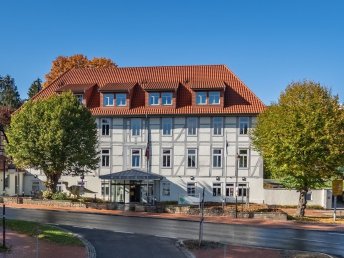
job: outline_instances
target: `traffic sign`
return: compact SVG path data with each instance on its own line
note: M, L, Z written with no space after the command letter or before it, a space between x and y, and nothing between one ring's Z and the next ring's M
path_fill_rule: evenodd
M332 181L332 195L335 196L341 196L343 193L343 180L341 179L337 179Z

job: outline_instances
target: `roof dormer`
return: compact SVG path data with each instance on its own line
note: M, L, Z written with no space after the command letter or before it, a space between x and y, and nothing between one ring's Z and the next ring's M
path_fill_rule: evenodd
M69 91L71 91L76 97L80 103L86 106L87 106L90 98L92 94L93 87L97 85L93 83L94 84L67 84L62 86L55 91L58 93Z

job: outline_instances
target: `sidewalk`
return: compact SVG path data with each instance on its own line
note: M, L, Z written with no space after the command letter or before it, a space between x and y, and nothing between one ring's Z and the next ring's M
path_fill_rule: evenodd
M209 216L205 218L205 222L214 223L232 224L243 225L248 225L265 227L282 228L305 229L319 230L330 231L335 231L344 232L344 224L334 223L323 223L288 221L280 221L256 219L233 218L222 216ZM39 205L17 204L6 204L7 207L17 208L46 210L63 211L81 213L101 214L108 215L121 216L144 217L176 220L195 221L199 221L199 216L193 215L180 214L160 213L138 212L125 211L117 210L104 210L88 208L84 208L64 207L65 208ZM328 211L322 210L316 212L317 214L321 213L328 213ZM312 213L312 210L306 211L306 215L308 216L308 213ZM289 212L293 212L292 208Z

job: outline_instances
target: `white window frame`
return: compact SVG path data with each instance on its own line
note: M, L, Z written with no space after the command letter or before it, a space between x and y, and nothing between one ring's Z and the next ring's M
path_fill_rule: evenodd
M213 117L212 120L213 128L212 132L214 136L222 136L223 134L223 117Z
M209 91L208 94L208 101L210 105L219 105L221 100L221 95L220 91ZM214 99L215 100L219 100L216 102L211 102L211 95L213 95ZM218 99L216 98L217 96L218 98ZM216 93L216 97L215 95Z
M171 168L172 166L172 149L170 148L163 148L161 152L162 158L162 163L161 167L164 168ZM169 161L169 165L168 163Z
M151 106L156 106L160 104L160 93L156 92L150 92L149 95L149 99L148 99L150 107ZM155 102L151 102L152 99Z
M165 92L161 93L161 101L162 105L172 105L173 101L173 93L171 92ZM169 102L164 103L164 100L167 100L165 101L169 100Z
M199 91L197 92L196 93L196 105L206 105L207 103L207 92L205 91Z
M238 183L237 190L237 196L240 197L247 197L248 189L248 184L246 183Z
M239 169L247 169L248 167L249 150L246 148L240 148L238 152L240 157L238 161L239 163L238 165Z
M142 157L141 153L141 149L138 149L134 148L136 149L131 149L131 167L134 168L141 168L141 160L142 159L141 155ZM138 163L140 164L136 164L136 162L134 162L134 157L138 157ZM138 154L135 153L134 155L134 152L137 152Z
M197 136L198 122L198 121L197 117L188 117L187 120L187 136Z
M235 197L235 187L234 183L226 183L226 193L225 191L226 197Z
M114 106L115 98L113 97L115 97L113 93L106 93L104 94L103 95L103 106L105 107ZM112 99L112 103L111 105L111 101Z
M248 134L249 126L249 117L240 117L239 120L239 134L242 135L246 135Z
M101 167L110 167L110 149L102 149L101 152Z
M110 188L109 183L107 182L102 182L101 185L101 195L104 196L109 196Z
M198 152L196 148L188 148L187 151L187 168L197 168L198 164ZM194 161L194 166L192 166L192 161ZM194 151L194 153L190 153L189 151ZM189 160L191 160L191 163L189 163Z
M219 182L214 182L213 185L212 189L213 191L213 195L214 197L218 196L222 196L222 184Z
M212 150L212 168L222 168L223 164L223 149L221 148L215 148L213 149ZM215 151L220 151L220 153L215 153Z
M172 135L173 127L173 119L171 118L162 118L161 123L161 128L163 137L164 136L170 136ZM165 126L168 126L167 130L165 130ZM168 132L169 130L169 133L166 133L166 131Z
M121 106L126 106L127 104L127 94L125 93L116 93L116 106L123 107ZM118 102L120 99L120 103ZM124 104L123 102L124 99Z
M104 136L109 136L110 134L110 119L108 118L101 118L101 135Z
M187 195L190 196L196 196L196 183L194 182L188 182L187 185Z
M170 196L171 194L171 186L170 182L162 182L162 196Z
M140 118L132 118L131 121L131 135L134 136L141 136L142 126L142 122Z

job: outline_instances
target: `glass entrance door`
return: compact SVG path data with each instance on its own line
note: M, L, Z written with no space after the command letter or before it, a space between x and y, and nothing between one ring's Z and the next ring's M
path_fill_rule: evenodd
M141 185L135 184L131 184L130 187L130 202L140 202L141 194Z

